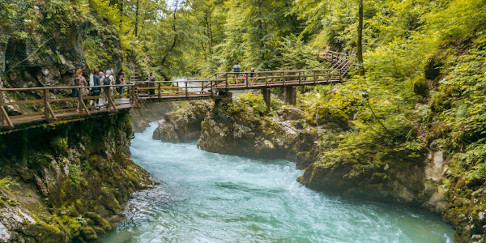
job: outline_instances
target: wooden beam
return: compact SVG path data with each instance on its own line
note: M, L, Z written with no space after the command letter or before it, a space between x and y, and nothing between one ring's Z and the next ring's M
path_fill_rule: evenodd
M44 90L44 118L49 121L50 120L55 120L57 119L51 106L50 107L49 98L50 93L48 88L47 88L45 89Z

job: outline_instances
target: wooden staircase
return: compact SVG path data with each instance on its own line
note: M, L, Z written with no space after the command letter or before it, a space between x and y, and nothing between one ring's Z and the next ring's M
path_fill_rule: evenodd
M348 54L333 51L321 50L317 50L319 54L319 58L324 61L326 61L332 63L332 65L331 69L338 71L341 75L341 79L342 78L349 72L351 68L354 64L354 51Z

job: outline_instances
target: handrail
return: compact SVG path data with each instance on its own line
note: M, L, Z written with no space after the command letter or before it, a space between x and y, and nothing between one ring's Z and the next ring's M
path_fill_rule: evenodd
M26 91L43 90L50 89L54 90L65 89L81 89L85 88L86 89L98 88L115 87L129 87L136 86L133 84L119 84L117 85L109 85L89 86L47 86L37 87L17 88L0 88L1 91Z
M16 88L0 88L0 98L4 98L6 92L36 92L35 98L29 98L25 100L10 101L4 102L0 99L0 125L12 127L16 124L26 123L45 120L49 121L68 116L84 116L100 112L115 112L119 109L139 106L140 101L153 99L164 100L170 100L174 99L183 100L195 98L213 98L217 96L224 95L230 90L255 89L323 84L342 81L343 75L347 73L351 60L347 58L340 59L332 69L309 69L242 72L225 72L212 74L211 79L171 81L143 81L112 85L82 86L51 86ZM11 106L17 107L34 104L38 112L19 115L9 115L6 110ZM54 90L67 90L69 95L71 90L79 92L77 97L59 97L59 94L66 94L65 91L50 93ZM102 99L107 103L88 107L87 101ZM96 95L85 91L92 90L100 87L104 91ZM116 88L126 87L126 92L122 95L116 93ZM77 103L78 114L72 106ZM128 100L118 98L129 98ZM144 84L153 84L148 86Z

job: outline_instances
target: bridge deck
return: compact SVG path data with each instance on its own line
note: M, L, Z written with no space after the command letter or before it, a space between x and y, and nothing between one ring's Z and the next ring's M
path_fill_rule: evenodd
M102 88L105 92L95 96L82 95L88 91L85 87L70 87L66 86L58 87L5 88L0 88L0 127L4 130L12 129L14 126L47 121L69 120L82 117L138 107L140 102L150 102L173 101L219 98L218 94L227 94L222 91L260 89L280 87L299 86L322 85L342 82L342 77L346 70L334 68L323 70L288 70L233 73L218 73L204 80L140 82L124 85L98 86L89 88ZM106 102L100 107L87 107L88 102L100 98ZM9 101L4 100L6 95L10 97L27 97L23 100ZM14 110L36 110L32 113L15 114ZM126 92L122 95L115 95L115 90L123 87ZM79 97L65 97L72 94L73 90L77 90L80 95ZM349 67L344 64L344 68Z

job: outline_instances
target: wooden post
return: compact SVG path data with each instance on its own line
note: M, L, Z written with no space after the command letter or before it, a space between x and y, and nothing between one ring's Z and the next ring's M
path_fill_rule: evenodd
M271 107L271 90L267 88L263 88L261 91L267 108L267 111L270 111Z
M228 73L225 74L226 89L227 91L228 89L228 85L229 87L228 80Z
M299 85L301 85L301 76L302 72L300 70L299 72Z
M81 107L79 107L86 115L90 115L89 109L87 107L84 101L82 91L84 90L81 88L77 88L78 90L78 98L79 106Z
M292 86L285 86L284 89L284 102L287 104L292 105L296 105L296 88Z
M158 99L161 99L161 83L158 83Z
M185 81L185 94L186 98L187 98L189 94L188 93L188 83L189 82Z
M205 94L204 93L204 81L201 81L201 95Z
M115 112L116 110L117 112L117 109L114 102L112 98L111 89L113 87L109 86L107 90L108 90L107 94L108 98L107 109L109 112L111 107L111 111Z
M213 82L211 79L210 84L210 89L211 97L214 97Z
M11 128L15 127L14 126L7 113L4 107L4 100L3 102L4 96L4 91L0 89L0 125L4 126L6 125L10 127Z
M48 88L45 88L44 91L44 118L47 120L56 119L56 117L50 105L49 101L49 97L50 93Z
M250 87L249 86L248 78L248 74L246 74L246 76L245 80L246 78L245 82L246 84L246 88Z
M268 73L265 73L265 87L268 87Z

